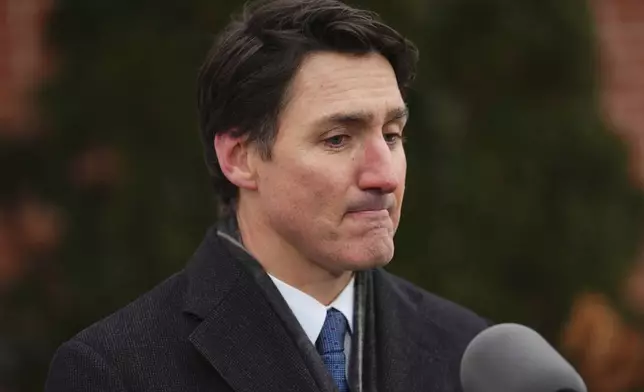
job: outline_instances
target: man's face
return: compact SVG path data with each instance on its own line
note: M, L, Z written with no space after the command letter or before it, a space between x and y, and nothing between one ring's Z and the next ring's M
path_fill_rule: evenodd
M318 52L306 57L294 79L284 109L279 118L277 136L272 149L272 159L257 163L257 203L265 225L306 260L334 273L371 268L389 263L394 253L393 237L399 222L405 184L406 159L402 143L402 132L408 115L392 67L385 58L378 54L356 56L329 52Z

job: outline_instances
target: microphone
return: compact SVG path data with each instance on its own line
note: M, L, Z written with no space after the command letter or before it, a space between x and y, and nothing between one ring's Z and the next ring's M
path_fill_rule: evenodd
M534 330L518 324L499 324L480 332L468 345L462 358L460 374L462 387L465 392L588 392L581 377L569 363Z

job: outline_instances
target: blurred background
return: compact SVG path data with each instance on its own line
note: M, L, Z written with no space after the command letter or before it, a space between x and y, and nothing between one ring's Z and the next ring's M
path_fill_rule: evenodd
M644 391L644 0L363 0L350 3L370 8L417 43L421 51L420 74L408 101L412 114L407 132L408 182L403 221L397 236L397 254L389 269L436 293L468 306L495 322L520 322L537 329L569 358L586 379L592 391ZM200 149L194 96L197 70L215 34L241 6L241 0L0 0L0 392L40 392L55 348L78 331L129 302L183 266L216 218L216 205Z

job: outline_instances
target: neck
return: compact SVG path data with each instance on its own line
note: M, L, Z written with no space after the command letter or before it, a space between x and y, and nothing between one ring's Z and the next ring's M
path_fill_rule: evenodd
M244 247L257 259L267 273L311 296L324 305L329 305L342 291L349 283L353 275L352 271L333 272L326 270L319 264L307 259L300 252L260 219L254 218L260 215L247 206L240 203L237 213L237 220Z

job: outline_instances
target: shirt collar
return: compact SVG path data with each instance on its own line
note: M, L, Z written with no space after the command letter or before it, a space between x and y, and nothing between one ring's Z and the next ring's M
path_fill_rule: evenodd
M328 309L334 308L341 312L347 320L349 328L349 332L353 330L354 290L355 281L354 276L347 285L334 301L327 307L309 295L269 274L269 275L292 311L306 334L314 345L323 327Z

